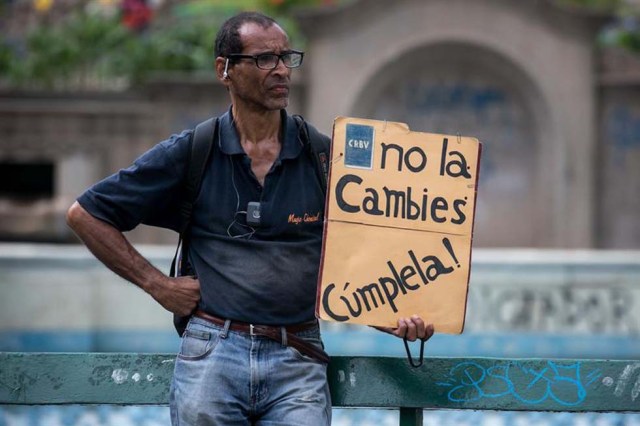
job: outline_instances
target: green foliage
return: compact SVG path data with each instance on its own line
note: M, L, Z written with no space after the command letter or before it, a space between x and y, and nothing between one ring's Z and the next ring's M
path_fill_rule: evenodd
M622 47L632 51L640 53L640 31L632 31L634 32L629 31L630 32L622 32L618 35L617 40L617 44Z
M197 20L187 24L170 26L160 31L152 31L141 35L123 49L124 55L114 58L117 63L117 68L123 75L127 75L135 83L143 81L150 73L161 71L183 71L188 72L211 69L213 65L213 43L216 27L201 20Z
M211 70L213 66L213 45L216 31L224 20L241 10L261 10L277 19L289 34L295 47L302 48L303 41L294 21L287 15L293 7L306 6L327 2L329 0L194 0L187 2L177 2L169 16L159 17L143 32L134 32L123 25L120 16L108 16L83 9L54 26L41 26L27 36L18 50L0 42L0 78L8 79L12 85L21 87L59 89L82 89L120 87L124 84L139 84L153 72Z
M8 73L13 59L13 52L7 44L0 42L0 76Z
M599 36L599 44L605 46L615 46L623 48L633 52L640 53L640 8L637 2L626 0L559 0L565 4L585 8L596 11L610 13L618 18L616 22L608 26Z
M49 27L42 26L28 35L26 40L25 51L22 55L15 54L7 68L9 77L18 85L30 85L48 88L65 86L73 82L87 83L88 81L107 77L113 74L112 64L107 60L122 45L131 41L132 35L115 20L86 14L75 14L61 26Z
M612 12L617 10L625 3L621 0L561 0L561 3L584 8L595 10Z
M600 36L599 43L604 46L616 46L633 52L640 53L640 25L636 19L631 18L627 18L620 23L605 30Z
M333 3L337 3L337 1L327 0L322 1L314 0L257 0L258 5L260 10L264 10L266 14L282 16L290 14L293 9L305 7L313 7L321 4L328 5Z
M23 54L19 55L4 44L0 45L0 75L7 75L14 85L38 88L103 88L119 78L135 83L141 81L153 71L191 71L211 68L214 32L216 27L199 20L137 34L123 26L118 17L107 18L103 16L79 13L60 25L53 27L42 26L27 36Z

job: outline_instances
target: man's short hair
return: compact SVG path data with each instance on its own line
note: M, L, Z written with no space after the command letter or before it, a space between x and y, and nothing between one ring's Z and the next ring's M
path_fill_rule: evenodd
M266 29L278 23L272 18L258 12L243 12L230 18L224 22L217 34L215 42L215 57L225 57L230 54L241 53L243 48L239 33L239 29L246 23L254 23Z

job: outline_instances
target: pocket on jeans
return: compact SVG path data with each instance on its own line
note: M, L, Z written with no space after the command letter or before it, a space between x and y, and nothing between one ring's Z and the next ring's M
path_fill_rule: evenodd
M297 358L304 361L313 362L321 364L325 364L315 358L309 356L302 353L298 350L292 346L288 346L287 349ZM324 350L324 346L321 340L317 338L302 338L305 342L312 345L318 349Z
M180 350L178 354L178 357L185 360L197 360L205 357L214 349L217 338L217 335L209 331L188 328L185 332L182 338Z

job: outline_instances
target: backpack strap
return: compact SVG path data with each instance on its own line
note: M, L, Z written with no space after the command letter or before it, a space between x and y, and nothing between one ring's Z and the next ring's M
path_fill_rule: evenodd
M217 118L210 118L196 126L191 142L191 154L187 166L187 173L184 188L184 195L183 202L180 209L180 233L183 237L190 224L193 206L201 188L202 177L211 153L217 127Z
M179 241L175 256L172 262L170 272L170 276L176 276L176 273L180 271L183 262L177 262L178 258L182 259L186 259L187 250L186 237L191 221L193 208L201 187L202 179L209 158L217 135L218 118L211 118L197 125L190 140L191 145L190 156L187 163L187 170L184 183L182 203L180 207ZM177 255L179 250L180 256Z
M318 178L321 183L321 186L325 195L327 190L329 166L330 150L330 138L320 133L314 126L308 125L301 115L293 115L294 118L302 135L302 140L314 164Z

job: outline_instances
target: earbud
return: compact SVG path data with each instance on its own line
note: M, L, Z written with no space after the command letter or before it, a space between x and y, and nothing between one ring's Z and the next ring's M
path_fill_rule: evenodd
M228 72L229 58L226 58L225 67L225 68L223 72L222 78L226 80L226 79L230 79L229 78Z

